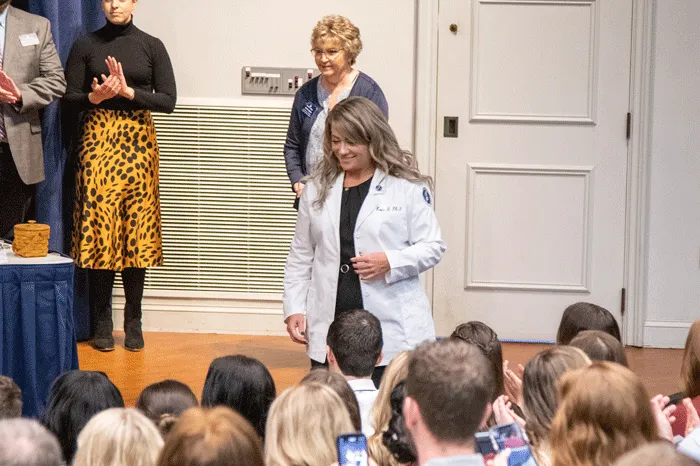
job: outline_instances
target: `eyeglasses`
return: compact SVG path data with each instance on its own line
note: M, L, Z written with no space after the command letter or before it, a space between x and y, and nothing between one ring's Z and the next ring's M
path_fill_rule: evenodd
M311 53L315 58L321 58L324 54L329 60L333 60L336 59L343 50L335 49L324 50L318 49L313 49L312 48Z

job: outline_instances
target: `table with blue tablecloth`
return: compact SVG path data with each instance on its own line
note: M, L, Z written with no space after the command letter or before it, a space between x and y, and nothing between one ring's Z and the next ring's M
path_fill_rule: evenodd
M37 417L42 413L51 384L56 377L69 370L78 369L78 360L73 312L74 265L72 260L57 254L50 254L43 258L32 259L15 256L11 250L0 251L0 373L12 378L22 388L23 404L23 416L28 417Z

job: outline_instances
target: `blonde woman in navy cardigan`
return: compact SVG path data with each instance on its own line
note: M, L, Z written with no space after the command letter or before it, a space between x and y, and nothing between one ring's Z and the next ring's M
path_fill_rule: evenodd
M284 151L287 172L294 192L300 198L305 182L304 177L309 176L317 162L323 158L323 146L324 124L329 111L340 101L350 96L361 96L373 101L388 119L388 106L385 96L378 84L367 75L354 68L357 57L362 49L359 29L346 18L338 15L330 15L322 18L313 29L311 39L311 51L321 75L305 83L295 95Z

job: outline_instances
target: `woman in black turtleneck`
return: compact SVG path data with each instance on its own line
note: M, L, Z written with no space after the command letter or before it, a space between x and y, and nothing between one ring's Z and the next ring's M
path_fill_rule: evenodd
M144 345L141 327L141 308L146 268L163 264L159 194L159 154L151 111L171 113L174 109L176 101L176 84L170 59L162 42L138 29L133 23L133 12L138 0L102 0L102 6L108 21L106 26L76 41L71 50L66 69L68 87L65 100L81 112L76 148L77 169L72 254L78 266L88 269L91 316L94 324L93 345L100 351L113 351L111 296L115 272L121 272L126 298L124 314L125 348L134 351L142 350Z

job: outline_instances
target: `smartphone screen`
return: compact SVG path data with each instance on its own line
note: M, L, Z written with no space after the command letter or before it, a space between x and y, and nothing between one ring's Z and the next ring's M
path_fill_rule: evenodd
M338 436L337 439L338 464L341 466L368 466L368 456L366 438L363 434L357 433L359 434L349 434Z
M494 438L490 432L476 432L475 437L477 452L483 456L486 461L494 458L499 450Z
M537 466L536 462L528 442L525 438L522 431L518 425L514 423L505 425L497 426L491 429L494 439L499 451L508 448L512 449L508 462L509 466Z

